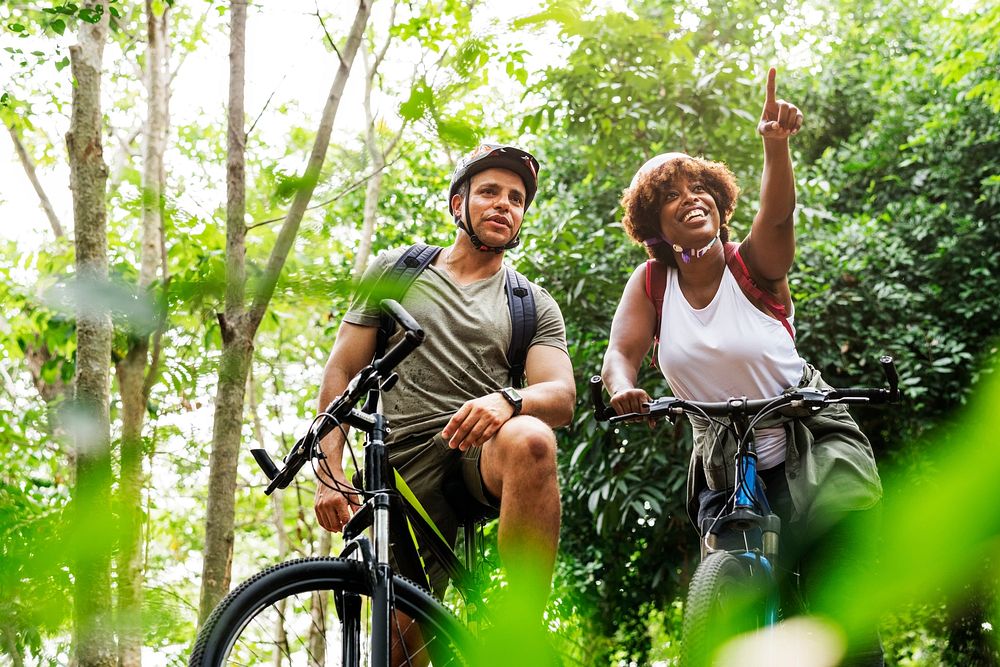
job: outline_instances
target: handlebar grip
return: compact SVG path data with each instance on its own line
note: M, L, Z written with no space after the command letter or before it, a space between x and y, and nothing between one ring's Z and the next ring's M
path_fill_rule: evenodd
M385 376L401 361L423 342L423 330L415 331L406 331L402 339L395 345L381 358L372 365L379 375Z
M896 400L894 392L884 388L841 388L832 390L827 393L827 398L845 403L861 403L882 404L894 402Z
M255 448L250 450L257 464L269 480L273 480L278 475L279 471L277 467L271 458L265 450L261 448Z
M895 393L898 389L899 378L895 367L893 357L888 355L884 355L879 358L879 360L891 391Z
M613 408L606 404L603 397L603 382L601 376L595 375L590 378L589 385L591 400L595 415L595 418L599 421L605 421L616 414Z
M284 460L285 465L280 470L276 470L274 476L269 475L270 481L265 491L265 495L271 495L275 489L285 489L296 476L298 472L307 462L311 454L311 445L308 440L312 434L307 434L298 440Z
M390 299L383 299L380 304L381 308L395 320L404 330L403 338L390 349L372 365L379 375L385 376L401 361L423 342L425 334L416 322L398 302Z
M383 299L380 303L380 307L385 313L389 315L407 332L413 332L423 339L424 333L418 324L406 310L396 301L392 299Z

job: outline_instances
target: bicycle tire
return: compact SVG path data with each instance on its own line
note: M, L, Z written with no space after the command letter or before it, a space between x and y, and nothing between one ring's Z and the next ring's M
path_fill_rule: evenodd
M353 644L359 653L358 666L370 663L370 641L366 633L369 623L371 592L370 582L362 562L337 558L309 558L285 562L271 567L250 578L227 595L215 608L200 630L188 663L190 667L220 667L226 665L341 665L345 633L335 604L329 604L318 618L313 611L313 593L335 593L354 594L362 602L357 634ZM412 618L422 640L423 653L408 655L399 664L430 664L436 667L471 664L465 653L470 645L468 633L451 612L427 592L409 580L393 574L394 609ZM412 625L401 631L413 635Z
M726 552L713 552L700 563L693 576L689 588L683 616L680 664L684 667L701 667L712 664L713 654L731 637L763 626L765 615L765 597L766 587L763 577L754 575L747 561Z

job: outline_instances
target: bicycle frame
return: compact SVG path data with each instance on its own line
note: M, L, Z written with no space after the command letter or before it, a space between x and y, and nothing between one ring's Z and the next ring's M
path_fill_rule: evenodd
M747 410L746 398L732 400L731 421L737 442L735 490L731 499L733 509L716 518L711 527L705 529L702 538L702 558L713 551L724 550L741 560L752 571L757 567L767 580L767 595L764 601L763 620L764 625L772 625L778 622L780 603L777 585L775 566L778 556L781 522L779 517L771 511L763 490L759 485L756 446ZM725 531L742 534L744 549L720 548L719 534ZM748 536L752 532L754 539L753 547ZM758 531L760 542L756 542Z
M386 439L389 432L388 420L375 409L380 393L393 385L397 378L391 369L423 341L423 332L399 304L387 298L380 306L397 321L404 331L403 339L353 378L342 395L332 401L285 458L285 466L279 470L265 450L252 449L253 456L270 481L265 493L269 495L277 488L286 488L304 464L314 458L324 458L318 443L342 423L365 433L362 493L367 499L344 527L345 546L339 555L344 558L355 557L363 562L370 581L372 605L371 647L373 664L389 666L392 628L392 570L390 562L390 523L392 519L409 520L448 573L466 600L472 598L471 561L465 567L451 548L395 488L393 471L389 463ZM358 620L360 600L357 595L337 593L335 603L341 618ZM361 646L346 640L343 644L343 665L358 665ZM474 556L474 550L468 542L470 532L467 528L466 558ZM345 627L345 635L357 637L357 628ZM363 398L367 398L366 406L360 410L354 407ZM394 510L395 502L403 511ZM371 528L371 537L365 534Z
M702 533L702 558L715 551L724 551L743 561L755 576L758 572L766 578L768 592L764 604L763 623L768 626L777 622L780 605L775 568L779 547L781 525L780 518L770 510L766 497L758 482L757 456L752 427L760 418L783 407L805 408L809 413L815 413L830 405L841 403L864 404L898 402L901 398L898 386L898 378L892 357L884 356L879 359L888 387L884 388L821 389L803 388L770 399L752 400L743 397L715 403L690 401L669 397L658 399L645 405L649 412L619 415L604 402L601 376L593 376L590 381L591 400L597 420L616 422L665 418L672 419L690 413L706 418L713 416L728 417L737 443L734 490L723 509L710 526L697 526ZM742 546L733 546L731 540L724 539L735 534L742 537Z

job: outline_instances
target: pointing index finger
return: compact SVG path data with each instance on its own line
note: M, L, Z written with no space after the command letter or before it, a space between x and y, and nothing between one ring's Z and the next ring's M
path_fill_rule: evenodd
M776 99L775 93L776 89L776 69L772 66L768 72L766 88L766 103L771 104L776 104Z

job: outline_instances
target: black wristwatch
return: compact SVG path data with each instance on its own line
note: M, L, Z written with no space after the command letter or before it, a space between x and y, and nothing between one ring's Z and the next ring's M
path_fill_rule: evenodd
M517 415L521 412L523 399L520 394L512 387L507 387L498 391L514 409L512 417Z

